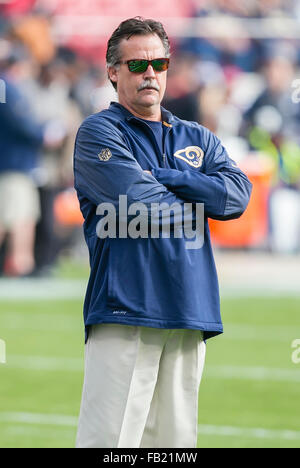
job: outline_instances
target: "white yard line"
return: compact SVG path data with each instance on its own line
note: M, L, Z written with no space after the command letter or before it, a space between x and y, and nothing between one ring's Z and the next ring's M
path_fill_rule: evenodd
M290 344L295 337L296 330L300 328L295 325L265 325L241 324L237 324L227 323L224 320L224 334L222 335L222 339L231 340L238 340L261 341L265 342L268 341L272 341Z
M286 369L266 367L238 366L223 365L225 366L207 366L205 370L205 376L210 378L223 379L253 380L263 381L284 382L300 382L300 366L294 365L294 369Z
M199 434L216 436L215 435L223 436L242 437L260 439L289 440L295 440L300 441L300 431L284 429L279 430L275 429L257 428L230 426L206 425L200 424L198 427ZM78 418L74 416L55 414L46 414L19 412L0 412L0 423L37 425L62 426L76 428L77 424Z
M43 371L50 372L48 371L79 372L83 372L84 367L83 358L73 358L55 357L33 356L11 355L13 356L6 356L6 364L7 368L22 369L37 371Z
M56 278L36 279L12 279L0 278L0 301L48 300L79 299L83 299L86 291L87 283L87 279L60 279ZM224 281L220 278L220 290L221 298L228 299L234 298L259 297L278 297L282 296L293 297L300 297L300 290L297 277L292 281L288 280L275 283L266 279L259 279L255 281L247 282Z
M300 382L300 366L294 365L294 369L286 369L266 367L240 366L229 365L219 366L210 365L205 368L205 377L220 379L256 380L263 381L290 382ZM7 355L7 363L1 368L40 371L44 371L83 372L84 368L83 358L46 357L42 356L37 356Z
M23 424L8 424L1 426L1 433L7 437L13 438L15 440L16 437L29 438L32 443L32 438L37 439L42 439L47 440L51 439L55 440L68 439L74 439L75 433L76 431L74 427L58 426L47 426Z
M233 426L227 426L205 425L198 425L198 433L203 435L220 436L241 437L259 439L287 440L296 440L300 442L300 431L294 431L285 429L283 430L279 430L260 428L239 427Z
M41 305L40 312L22 312L6 311L3 306L0 315L1 330L20 330L23 334L24 330L33 331L66 332L73 333L79 330L83 331L83 313L76 311L74 311L74 316L65 314L60 314L58 310L53 309L53 314L47 314L43 313L43 306Z
M251 285L237 284L233 286L231 285L224 285L220 284L220 293L221 299L236 299L256 297L258 298L262 297L271 298L275 297L300 298L300 291L299 284L294 283L285 285L275 284L264 284L263 279L260 284L255 282Z
M65 426L76 427L78 419L77 417L65 415L55 414L42 414L38 413L16 412L0 412L0 422L11 423L31 424L46 425Z
M77 299L83 299L86 292L87 280L47 279L0 279L0 301L39 300L54 300Z

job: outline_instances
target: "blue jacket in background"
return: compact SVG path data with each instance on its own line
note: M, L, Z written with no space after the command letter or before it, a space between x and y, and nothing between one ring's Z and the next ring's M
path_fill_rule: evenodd
M207 217L222 220L238 218L246 209L251 191L251 184L246 176L229 157L218 138L207 129L196 123L181 120L162 108L164 134L163 155L160 150L152 130L144 120L137 118L118 103L112 103L108 109L87 118L80 127L76 139L74 155L75 186L84 218L84 232L89 251L91 271L84 306L84 318L87 332L89 325L99 323L114 323L172 329L182 328L203 330L205 340L223 332L220 314L219 292L217 276L211 245ZM97 236L96 227L100 217L96 213L97 205L104 202L112 203L118 211L119 194L127 195L128 203L143 202L148 208L153 203L197 203L204 203L205 211L204 246L200 249L186 249L186 238L109 238L101 239ZM104 149L111 156L106 160L100 157ZM143 170L151 170L153 175L147 174Z
M43 142L43 128L34 119L30 110L30 102L21 94L16 86L5 79L6 95L6 103L0 103L0 172L9 171L15 171L29 173L32 169L36 167L39 150Z

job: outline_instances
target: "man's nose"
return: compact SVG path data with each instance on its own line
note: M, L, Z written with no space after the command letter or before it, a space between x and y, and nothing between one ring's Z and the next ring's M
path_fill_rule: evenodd
M149 64L146 71L144 73L144 78L154 78L156 76L155 73L155 72L151 64Z

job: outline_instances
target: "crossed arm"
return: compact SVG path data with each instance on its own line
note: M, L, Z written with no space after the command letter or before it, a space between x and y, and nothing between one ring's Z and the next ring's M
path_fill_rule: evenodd
M127 195L129 203L140 201L147 205L166 202L170 205L176 201L182 206L185 202L204 203L206 215L211 218L224 220L237 218L244 212L249 201L252 186L245 174L241 171L229 157L218 139L211 133L205 156L205 163L204 172L186 171L164 168L154 168L150 171L144 171L130 152L119 131L109 123L103 122L100 129L86 121L81 127L76 138L74 167L75 171L75 186L79 191L96 205L102 202L111 202L117 207L119 194ZM107 161L100 161L98 155L102 148L107 148L111 149L112 157Z
M206 214L211 218L223 220L232 219L240 217L247 207L250 197L252 189L252 185L247 177L236 165L234 161L230 159L225 149L217 138L211 133L205 157L205 172L199 172L187 170L181 171L175 169L161 168L154 168L150 171L144 171L151 174L161 183L178 196L189 202L199 202L204 203Z

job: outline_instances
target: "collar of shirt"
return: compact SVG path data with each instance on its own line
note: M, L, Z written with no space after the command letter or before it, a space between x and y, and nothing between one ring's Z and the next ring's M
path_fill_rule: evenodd
M146 120L144 119L140 119L132 114L131 112L122 105L117 102L112 101L110 104L110 108L116 108L120 110L123 114L127 120L135 119L142 120ZM161 106L162 118L162 123L172 126L175 124L175 120L173 114L165 109Z

